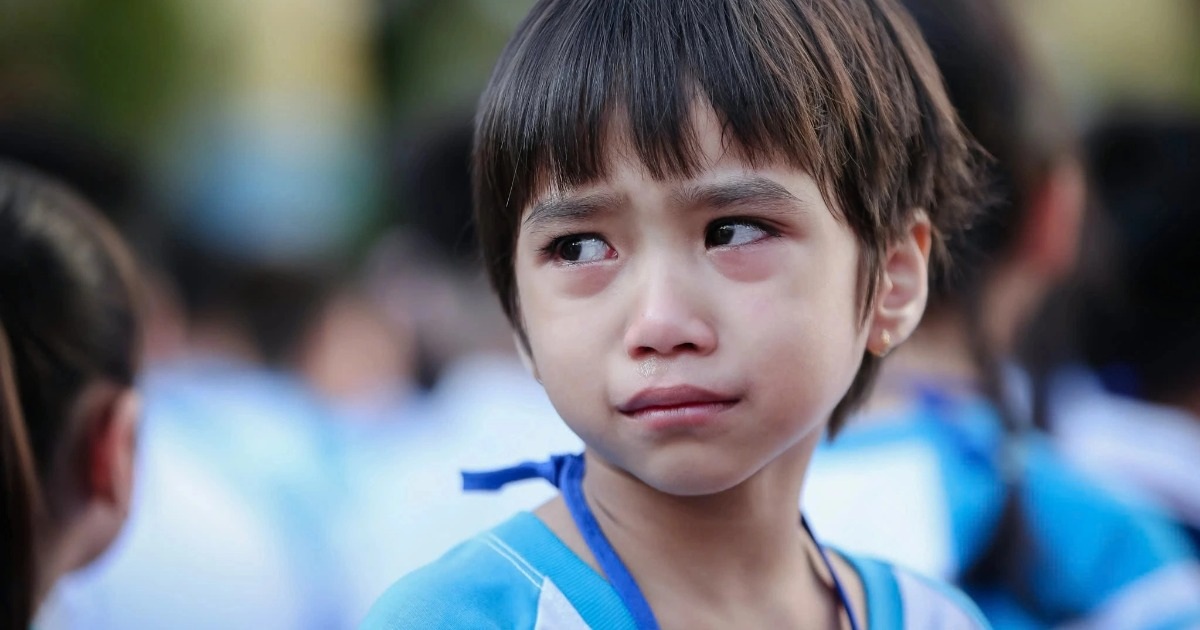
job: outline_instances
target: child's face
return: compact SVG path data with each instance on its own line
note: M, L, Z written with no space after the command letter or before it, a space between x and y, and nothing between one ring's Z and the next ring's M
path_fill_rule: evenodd
M696 128L706 165L693 179L654 181L637 161L618 157L606 181L541 197L523 212L514 269L534 366L558 412L594 453L663 492L680 495L712 494L740 484L802 440L810 444L850 385L863 355L867 333L859 324L856 293L860 249L850 228L834 216L809 174L787 167L753 168L722 148L719 128L711 116L699 117Z

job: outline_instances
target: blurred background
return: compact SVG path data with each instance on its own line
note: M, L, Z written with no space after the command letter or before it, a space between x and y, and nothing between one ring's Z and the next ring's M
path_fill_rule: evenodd
M457 470L492 467L580 448L512 352L512 337L479 268L471 226L468 159L474 103L503 44L532 2L508 0L0 0L0 154L64 179L99 206L132 241L153 284L136 510L119 542L99 562L63 582L42 611L40 628L244 627L273 628L351 628L390 583L461 539L551 495L537 483L496 496L459 497ZM1118 111L1168 112L1181 117L1200 116L1200 2L1193 0L1011 0L1021 27L1079 129L1088 129Z

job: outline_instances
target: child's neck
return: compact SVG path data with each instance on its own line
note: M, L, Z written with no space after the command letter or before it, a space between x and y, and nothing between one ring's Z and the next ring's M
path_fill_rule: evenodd
M680 497L662 493L589 452L584 488L588 502L609 541L626 564L664 627L781 627L794 627L798 620L811 627L834 627L841 608L830 588L832 581L812 541L800 524L798 501L806 469L819 436L814 434L737 487L712 496ZM600 570L560 500L539 509L538 514L586 562Z

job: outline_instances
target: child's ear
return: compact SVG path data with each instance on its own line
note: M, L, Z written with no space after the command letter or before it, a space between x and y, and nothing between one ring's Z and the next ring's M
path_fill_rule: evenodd
M140 396L131 388L113 388L110 394L94 409L90 418L86 449L88 457L85 482L88 499L99 503L119 515L128 514L132 499L137 432L141 410Z
M887 249L882 268L882 277L878 287L866 349L878 356L883 356L910 336L921 320L928 297L928 269L932 238L930 221L926 213L922 211L917 213L908 231Z
M1076 261L1086 200L1086 183L1082 168L1077 161L1070 159L1056 164L1040 184L1034 190L1029 201L1020 245L1020 258L1033 266L1033 273L1041 277L1056 280L1070 272Z

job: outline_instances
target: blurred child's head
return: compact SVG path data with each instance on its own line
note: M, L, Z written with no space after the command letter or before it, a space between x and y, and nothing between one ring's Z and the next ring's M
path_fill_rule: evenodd
M966 128L992 158L987 165L990 202L962 238L949 242L950 257L955 264L934 282L930 305L931 315L944 311L989 310L989 317L1004 315L1002 327L1013 328L1037 305L1045 291L1070 270L1074 262L1083 202L1083 179L1077 163L1075 140L1071 125L1049 85L1044 82L1017 33L1015 20L998 0L900 0L916 21L942 74L949 96ZM1022 287L983 307L982 293L1002 282Z
M940 265L945 237L959 228L973 205L973 147L961 131L931 59L910 19L890 0L770 0L752 3L717 0L682 3L612 0L591 2L540 1L519 28L498 63L478 112L474 163L477 216L485 263L508 316L558 411L593 451L659 489L678 494L709 494L735 485L829 422L833 432L867 391L881 355L912 332L925 306L928 258ZM699 402L674 420L655 413L682 396Z
M84 202L52 182L8 164L0 163L0 469L3 475L4 499L0 512L5 627L27 627L33 610L57 577L92 560L114 540L128 512L132 485L132 462L138 404L133 388L140 340L139 299L133 259L111 226Z
M1086 277L1099 276L1096 282L1083 282L1082 295L1070 319L1081 340L1083 358L1103 372L1114 389L1200 412L1200 275L1200 214L1195 207L1200 194L1200 118L1174 113L1127 112L1104 119L1088 136L1089 162L1098 199L1096 217L1110 227L1112 245L1104 260L1079 273Z

